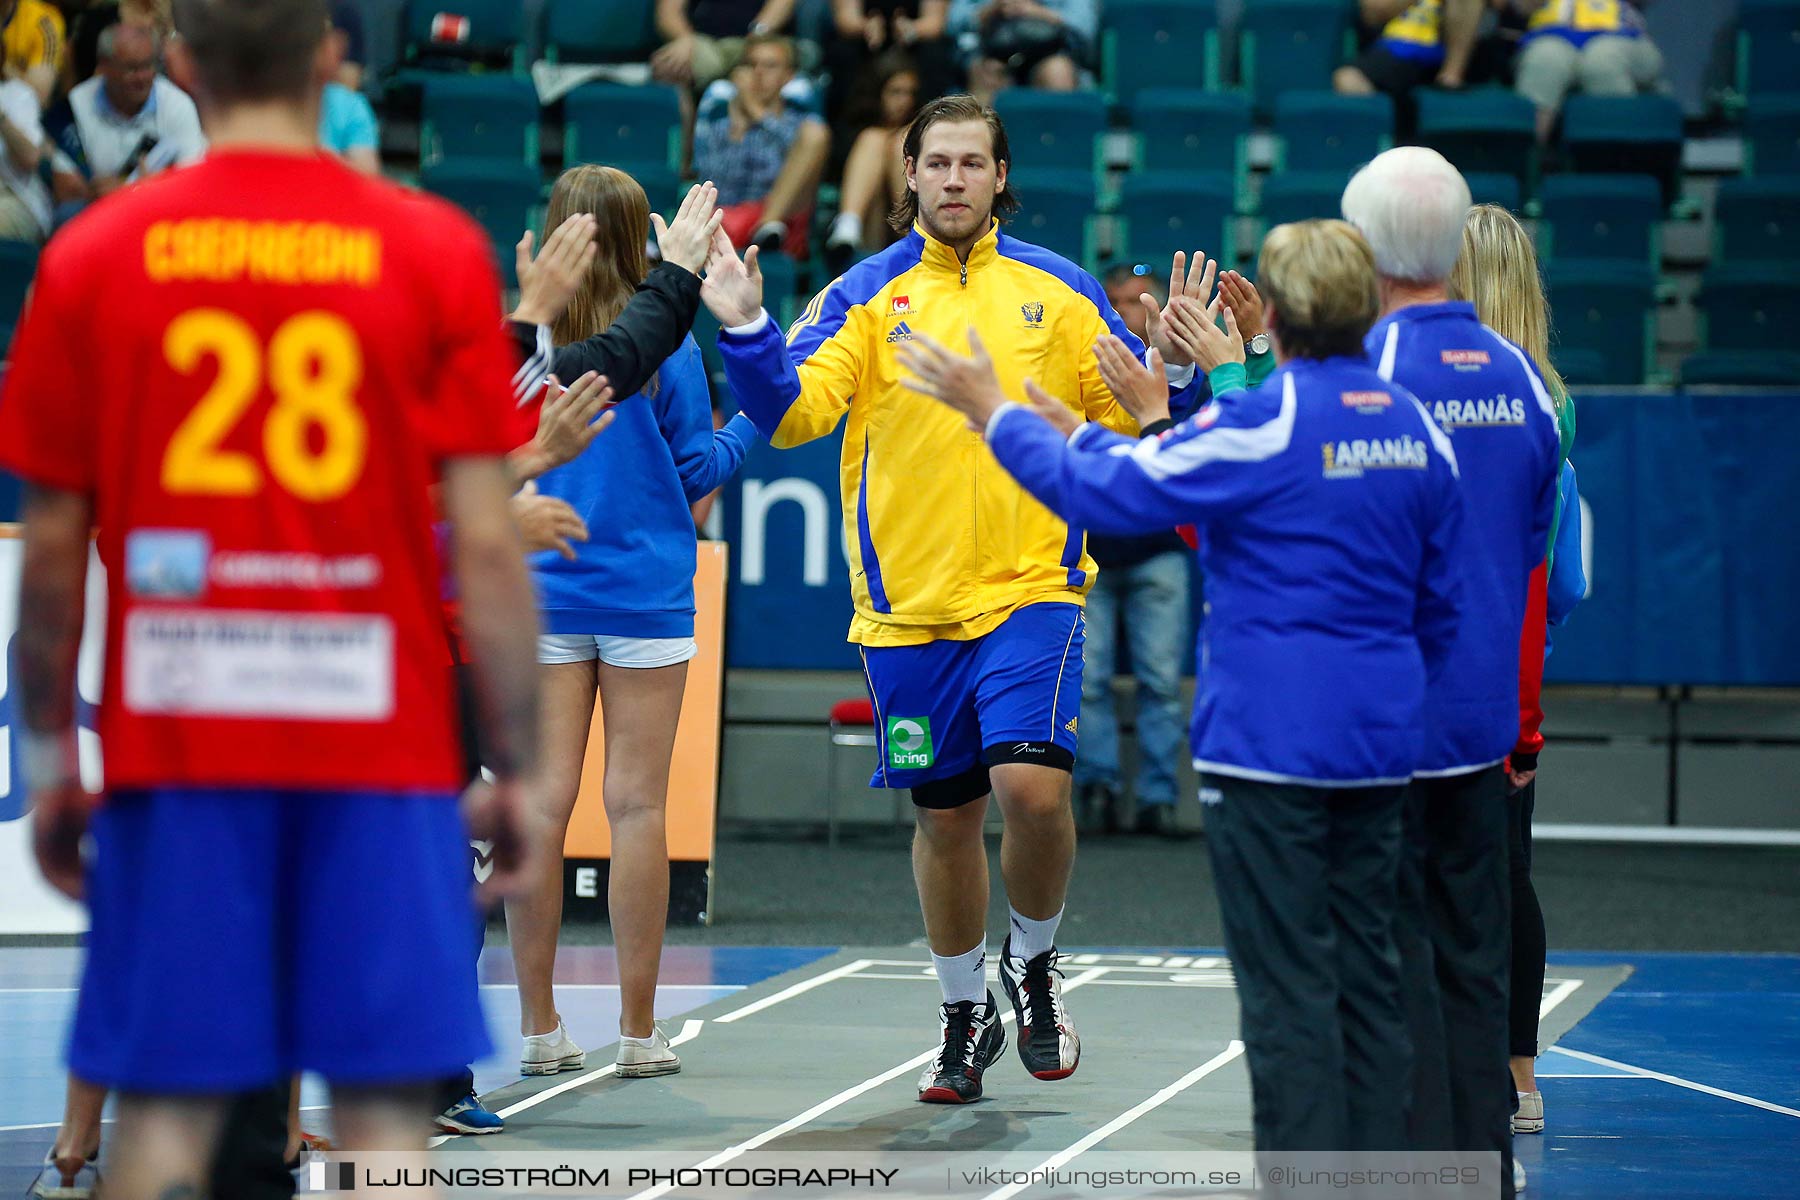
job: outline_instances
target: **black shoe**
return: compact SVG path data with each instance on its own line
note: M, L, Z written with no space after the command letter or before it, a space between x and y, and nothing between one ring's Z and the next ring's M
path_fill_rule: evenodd
M1009 935L1003 947L999 977L1017 1015L1017 1043L1020 1057L1030 1074L1041 1080L1059 1080L1075 1073L1080 1053L1079 1039L1061 1001L1057 951L1053 947L1028 961L1012 955Z
M828 242L824 249L824 256L827 268L834 278L845 273L856 261L857 248L855 244L847 242Z
M1138 808L1134 828L1138 835L1172 838L1178 836L1174 818L1175 814L1173 805L1143 805Z
M1109 834L1117 832L1119 828L1117 814L1119 794L1116 786L1108 783L1090 783L1080 786L1077 809L1079 829L1084 832L1103 832Z
M982 1074L1005 1050L1006 1038L993 995L990 990L984 1003L965 1001L940 1006L940 1021L943 1026L943 1040L936 1055L919 1079L919 1100L926 1103L960 1104L972 1102L982 1097Z

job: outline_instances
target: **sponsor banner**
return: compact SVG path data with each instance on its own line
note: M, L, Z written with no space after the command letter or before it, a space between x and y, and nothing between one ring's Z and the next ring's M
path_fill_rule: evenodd
M1800 593L1800 555L1793 550L1793 514L1800 511L1800 474L1791 466L1792 447L1800 444L1800 394L1582 392L1576 398L1579 432L1572 458L1579 473L1590 595L1559 631L1547 673L1551 681L1614 684L1800 685L1800 626L1792 599ZM736 552L730 590L729 667L861 670L855 650L843 641L851 616L839 486L840 433L792 451L756 446L724 502L725 531ZM1456 426L1521 421L1523 400L1508 396L1505 403L1444 405L1443 419ZM1409 454L1354 448L1341 458L1335 443L1320 465L1325 470L1411 467ZM1367 398L1351 392L1345 406L1360 408Z

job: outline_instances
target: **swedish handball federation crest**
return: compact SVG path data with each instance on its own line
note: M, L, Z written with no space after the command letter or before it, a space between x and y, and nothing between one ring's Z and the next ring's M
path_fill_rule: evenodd
M1040 302L1021 304L1021 309L1025 322L1026 328L1042 328L1045 311L1045 305Z

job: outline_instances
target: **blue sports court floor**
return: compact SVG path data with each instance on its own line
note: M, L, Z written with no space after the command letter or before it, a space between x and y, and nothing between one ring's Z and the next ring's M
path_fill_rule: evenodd
M605 1071L617 1017L616 973L607 948L565 948L559 961L559 1004L572 1031L594 1052L585 1073L522 1082L511 1067L517 1016L505 949L490 950L483 961L484 998L502 1057L478 1068L478 1085L511 1117L501 1138L451 1140L444 1153L554 1146L567 1149L667 1148L693 1151L695 1162L745 1141L792 1149L844 1149L979 1137L991 1148L1064 1148L1077 1139L1107 1150L1249 1147L1248 1086L1241 1062L1223 1054L1235 1033L1229 968L1214 950L1077 951L1067 963L1071 1010L1084 1036L1083 1070L1064 1084L1026 1080L1010 1056L990 1072L987 1101L967 1109L930 1109L913 1101L914 1058L935 1037L928 959L921 949L686 947L666 951L660 1013L686 1041L684 1073L660 1080L620 1081ZM1546 1035L1559 1041L1539 1062L1549 1124L1546 1135L1517 1138L1518 1153L1531 1174L1529 1196L1543 1198L1790 1198L1800 1195L1800 955L1553 954L1544 997ZM73 948L6 947L0 958L0 1197L21 1195L52 1136L62 1103L61 1045L80 960ZM1155 1112L1127 1126L1115 1119L1179 1078L1188 1082ZM745 1086L780 1072L783 1088ZM309 1086L304 1104L323 1105L323 1094ZM1079 1135L1117 1127L1103 1142Z

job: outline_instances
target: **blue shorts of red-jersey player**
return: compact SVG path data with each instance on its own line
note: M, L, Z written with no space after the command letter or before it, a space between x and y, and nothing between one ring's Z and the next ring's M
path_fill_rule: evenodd
M990 793L989 767L1018 762L1072 771L1076 753L1085 631L1083 608L1068 602L1045 602L1021 607L987 635L969 640L939 640L912 646L864 647L863 660L877 725L879 764L869 786L912 789L915 806L933 809L957 808Z
M94 854L87 881L92 926L69 1056L75 1075L118 1090L155 1094L242 1092L309 1070L338 1085L385 1086L435 1082L489 1053L468 937L474 910L468 845L456 797L451 794L174 788L112 794L94 816Z

